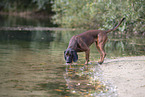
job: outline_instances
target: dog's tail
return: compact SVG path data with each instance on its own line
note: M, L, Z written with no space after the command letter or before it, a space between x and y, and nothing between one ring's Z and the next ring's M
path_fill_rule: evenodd
M125 17L121 19L121 21L116 25L118 26L116 26L112 29L106 31L106 33L108 33L117 29L121 23L125 20Z

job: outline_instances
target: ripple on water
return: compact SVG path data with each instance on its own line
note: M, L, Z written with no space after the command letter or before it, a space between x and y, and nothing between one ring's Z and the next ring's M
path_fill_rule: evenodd
M100 65L96 64L98 65L81 65L77 64L79 65L71 65L71 68L70 66L66 66L66 71L64 73L64 78L66 81L67 88L68 88L71 93L79 95L91 96L110 97L116 97L118 96L116 87L109 81L104 79L103 76L103 72Z

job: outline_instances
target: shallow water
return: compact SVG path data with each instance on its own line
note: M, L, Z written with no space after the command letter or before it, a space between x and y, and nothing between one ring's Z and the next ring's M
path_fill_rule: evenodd
M84 65L85 60L84 57L85 57L84 53L79 53L79 58L78 62L70 67L70 66L65 65L65 62L63 56L64 51L67 47L69 40L72 36L84 31L26 31L20 30L16 31L8 30L1 30L0 33L0 96L3 97L58 97L60 96L64 97L70 96L74 97L75 96L98 96L102 97L107 96L116 97L117 95L116 87L110 82L105 80L103 77L103 73L100 66L95 62L99 60L99 54L96 49L94 44L91 46L91 50L90 61L92 61L92 64ZM105 48L107 53L107 59L112 58L127 56L145 55L145 38L141 36L135 37L126 36L120 35L115 35L109 34L109 39L107 43ZM34 26L39 25L37 26L49 25L38 21L33 23L32 20L24 19L19 25L26 27L26 25L30 26ZM18 22L12 23L6 24L9 26L17 26ZM1 22L1 27L7 27L4 22ZM16 18L15 22L21 20L20 18ZM13 20L5 20L8 22Z

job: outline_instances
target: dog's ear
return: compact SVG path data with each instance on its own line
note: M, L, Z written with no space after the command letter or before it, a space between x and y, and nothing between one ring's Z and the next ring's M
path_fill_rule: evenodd
M73 60L75 63L78 59L78 56L76 51L74 51L72 52L73 56Z
M66 51L64 51L64 58L66 61L66 53L65 55Z

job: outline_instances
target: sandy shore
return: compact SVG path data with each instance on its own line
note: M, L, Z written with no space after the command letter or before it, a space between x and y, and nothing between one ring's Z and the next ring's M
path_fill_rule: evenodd
M119 97L145 97L145 56L138 56L136 57L128 57L113 59L109 59L104 62L101 67L103 71L104 78L107 80L111 81L117 88L118 93Z

